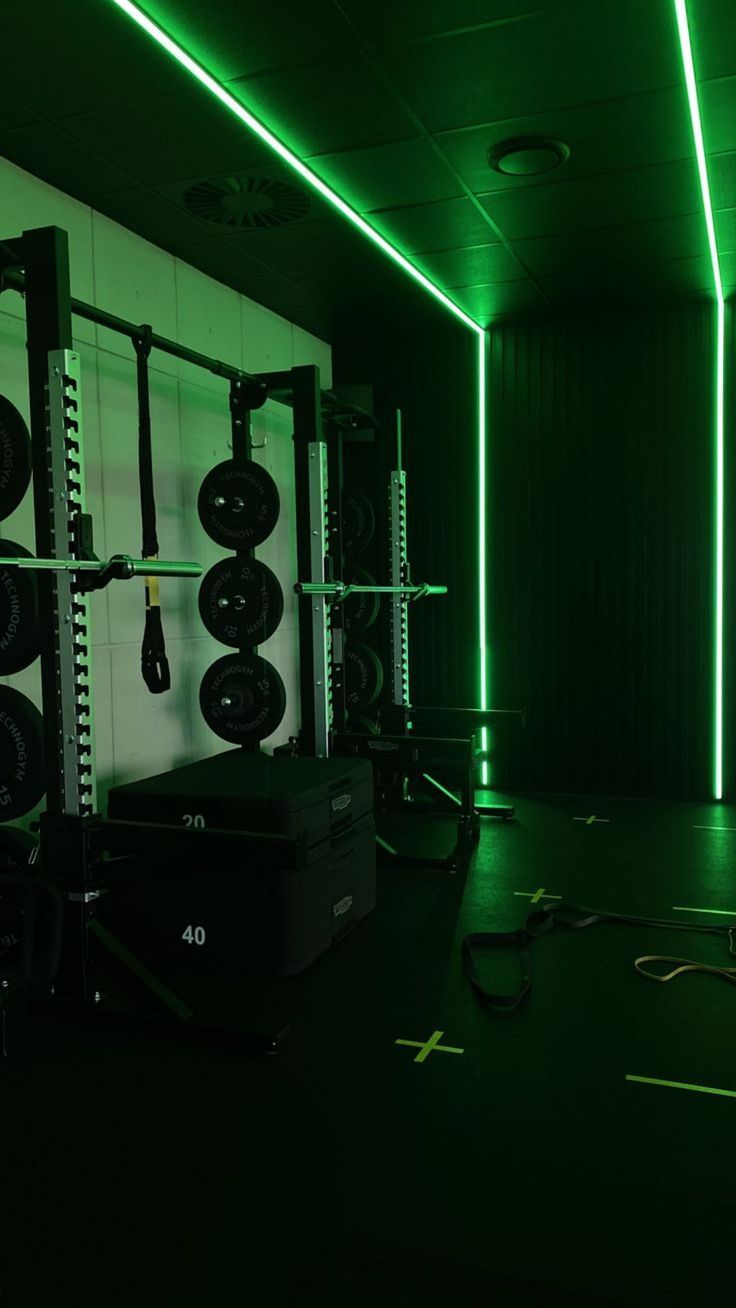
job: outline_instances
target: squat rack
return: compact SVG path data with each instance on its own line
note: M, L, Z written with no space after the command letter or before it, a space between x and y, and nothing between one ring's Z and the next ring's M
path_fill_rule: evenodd
M92 524L85 505L80 359L73 347L72 320L73 314L137 341L145 329L71 297L68 240L65 231L54 227L24 231L21 237L0 243L0 290L11 289L25 295L26 308L36 559L24 563L39 568L40 649L47 804L38 824L44 874L62 893L66 910L60 964L48 996L53 1012L68 1006L105 1019L118 1016L149 1021L157 1017L100 1005L101 997L90 961L90 935L94 935L164 1006L167 1020L186 1024L187 1029L214 1030L276 1051L283 1032L260 1035L197 1021L188 1006L126 950L95 918L95 902L105 890L97 876L108 855L129 852L136 842L164 831L121 831L126 824L104 822L96 811L88 592L98 584L135 575L201 576L200 564L175 564L120 556L104 566L92 554ZM269 392L264 380L149 331L151 346L229 380L233 452L250 453L250 412L264 404ZM214 856L222 832L197 832ZM297 371L318 387L318 368ZM167 834L182 837L176 827Z
M151 347L198 366L229 382L233 457L250 457L251 447L250 415L270 397L293 406L296 483L304 511L298 513L299 576L314 584L325 583L327 521L314 541L308 523L317 500L326 514L326 456L321 425L322 403L318 367L306 366L261 377L195 351L71 296L67 232L54 227L31 230L0 244L0 290L11 289L25 296L26 307L36 558L23 565L38 568L41 620L39 630L47 802L39 823L43 871L64 896L65 918L60 964L48 996L53 1012L67 1006L105 1019L116 1016L151 1021L156 1016L103 1006L89 955L92 934L166 1009L165 1021L234 1036L276 1051L284 1032L257 1035L197 1021L187 1005L125 949L96 919L95 903L106 891L98 875L111 856L125 856L150 840L179 839L181 848L191 850L192 833L102 820L96 809L88 591L109 581L137 575L200 576L201 566L119 557L103 565L93 555L92 523L85 504L80 359L73 347L72 318L77 316L127 337L135 345L144 335ZM329 728L330 630L326 596L313 596L301 605L302 685L312 685L302 704L304 753L319 754L319 742ZM223 833L212 830L196 833L214 858ZM273 846L276 838L251 836L256 841Z

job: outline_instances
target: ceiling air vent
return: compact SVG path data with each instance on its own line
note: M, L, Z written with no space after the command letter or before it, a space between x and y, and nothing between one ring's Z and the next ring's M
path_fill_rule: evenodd
M213 181L203 181L188 188L184 194L184 203L187 210L199 219L241 230L257 230L279 227L305 219L312 205L309 196L294 186L266 178L245 176L223 178Z

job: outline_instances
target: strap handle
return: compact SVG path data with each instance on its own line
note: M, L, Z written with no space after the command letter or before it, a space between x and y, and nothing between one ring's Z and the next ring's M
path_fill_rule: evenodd
M475 991L488 1007L506 1011L516 1009L528 996L532 985L531 942L557 925L578 930L599 923L620 923L673 930L683 930L717 935L728 940L730 957L736 957L736 925L722 926L631 916L563 903L558 905L550 904L531 911L519 929L510 931L473 933L465 936L460 947L463 969ZM521 973L521 986L516 992L502 993L491 990L480 980L476 965L478 951L514 944L518 951ZM651 980L668 981L689 971L709 972L731 981L736 981L736 968L715 967L688 960L658 955L646 955L636 959L634 965L639 974ZM674 969L665 975L645 969L643 963L675 963Z
M132 341L136 354L139 425L139 475L142 529L142 559L158 559L159 550L156 521L156 509L154 489L148 360L151 352L152 327L145 323ZM152 695L170 690L171 680L160 610L158 578L145 577L146 611L143 641L141 653L141 668L144 681Z

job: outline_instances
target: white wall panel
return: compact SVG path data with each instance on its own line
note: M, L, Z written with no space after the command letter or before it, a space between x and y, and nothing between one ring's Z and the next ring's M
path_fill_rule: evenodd
M330 348L323 342L6 162L0 159L0 238L11 238L32 227L55 224L69 231L73 295L136 323L150 322L157 333L252 372L289 369L293 361L319 364L324 387L331 385ZM140 675L140 652L144 622L143 581L117 582L92 598L93 669L98 790L103 801L110 786L165 770L230 748L203 723L198 704L199 685L206 668L227 650L204 632L198 613L199 582L175 579L161 581L162 613L173 688L165 695L151 696ZM160 556L196 560L207 569L226 554L203 531L197 513L197 495L204 476L213 465L231 456L228 384L220 378L155 351L150 360L152 431ZM120 552L138 554L141 546L136 379L133 349L127 339L75 318L75 348L79 348L82 372L87 504L94 517L96 552L101 557ZM281 515L274 533L256 552L278 575L286 597L282 624L260 651L278 668L287 689L287 713L267 748L284 741L299 728L294 474L291 410L271 402L253 416L254 458L274 475L281 497ZM0 388L29 420L23 300L9 291L0 300ZM4 534L31 549L35 546L31 493L2 527ZM39 666L8 680L40 705Z

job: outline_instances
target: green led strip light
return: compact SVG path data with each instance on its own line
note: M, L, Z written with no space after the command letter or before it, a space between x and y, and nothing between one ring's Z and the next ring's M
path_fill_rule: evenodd
M486 370L488 351L488 336L484 331L478 340L478 482L479 488L478 511L478 593L480 664L480 707L483 711L489 708L488 697L487 588L486 562L487 558L487 536L486 532L487 510L487 462L486 458L487 404L487 389ZM489 764L488 760L489 740L488 728L482 727L481 732L481 749L484 756L481 769L481 784L486 787L489 783Z
M486 369L487 333L338 194L329 186L257 118L253 115L137 5L128 0L111 0L147 34L265 143L325 200L457 319L477 335L479 347L478 378L479 516L479 585L480 707L488 708L488 660L486 606L486 495L485 491L487 426L486 409ZM488 784L488 764L485 760L482 770L482 784ZM482 748L487 751L488 733L483 728Z
M716 351L715 514L714 651L714 727L713 794L716 801L723 798L723 687L724 565L724 389L725 307L703 137L687 11L685 0L674 0L681 51L711 259L717 315Z

